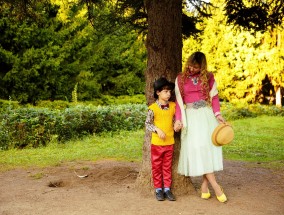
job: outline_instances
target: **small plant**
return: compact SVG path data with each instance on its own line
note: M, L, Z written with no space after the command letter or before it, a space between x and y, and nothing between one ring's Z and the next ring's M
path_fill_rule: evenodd
M72 92L72 102L76 104L77 104L77 91L78 83L76 83L73 91Z

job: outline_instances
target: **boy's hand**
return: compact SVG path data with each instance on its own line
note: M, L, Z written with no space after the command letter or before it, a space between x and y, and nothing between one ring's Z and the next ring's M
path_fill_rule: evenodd
M174 124L174 128L175 132L179 132L182 128L183 126L181 121L179 120L177 120Z
M164 139L166 138L166 134L159 128L156 128L156 131L159 137L159 138Z

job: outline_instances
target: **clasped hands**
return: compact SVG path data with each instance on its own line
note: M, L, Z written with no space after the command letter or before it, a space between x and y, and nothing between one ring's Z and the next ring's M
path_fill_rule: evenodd
M178 121L175 121L174 126L174 131L177 132L178 132L182 129L183 125L181 121L180 120L176 120Z

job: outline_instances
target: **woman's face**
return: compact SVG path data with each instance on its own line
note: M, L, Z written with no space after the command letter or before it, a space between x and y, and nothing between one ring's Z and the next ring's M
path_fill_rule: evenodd
M199 64L190 64L188 67L188 71L189 69L190 73L194 74L200 72L201 68Z

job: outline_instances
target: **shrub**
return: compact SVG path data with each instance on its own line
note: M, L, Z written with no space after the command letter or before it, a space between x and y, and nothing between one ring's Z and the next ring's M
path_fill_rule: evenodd
M52 110L45 108L20 108L12 110L8 110L4 113L0 115L1 124L0 125L0 149L33 147L44 146L55 136L57 136L58 140L62 142L88 134L99 133L108 131L127 130L135 130L143 128L146 115L146 111L147 107L144 105L138 105L129 104L127 105L105 106L89 106L79 105L64 109L65 110Z
M95 106L91 104L81 103L76 104L59 101L52 102L46 101L48 108L38 107L19 107L16 102L12 104L7 102L0 115L0 149L20 148L44 146L48 144L50 140L55 138L62 143L73 138L79 138L85 135L96 134L121 130L135 130L144 128L144 123L146 118L147 106L143 104L127 104L103 106ZM229 103L221 103L221 110L226 120L234 120L242 118L253 117L261 115L284 116L283 108L278 108L274 106L252 105L233 105ZM125 100L121 99L118 101L129 101L127 96ZM44 100L40 105L45 104ZM137 97L138 101L142 98Z
M116 105L129 104L145 104L146 100L145 95L139 94L137 95L129 96L127 95L117 96L106 95L102 95L101 98L96 99L92 101L88 101L82 102L79 101L75 102L71 102L60 100L56 100L52 101L46 100L38 101L36 105L36 107L46 108L53 109L59 109L61 110L78 105L82 105L83 106L87 105L100 106ZM2 100L8 105L9 101ZM0 103L1 105L1 101L0 99ZM28 106L31 107L33 106Z
M13 110L9 110L4 114L0 116L1 121L0 128L1 132L0 137L1 143L0 147L3 149L12 148L37 147L41 145L45 145L49 142L53 124L54 124L54 119L51 113L45 109L25 108L20 108Z
M5 100L0 99L0 112L6 111L8 109L12 109L19 108L20 106L20 105L17 101Z
M52 101L46 100L41 100L43 101L39 101L36 106L37 107L52 109L65 109L71 106L72 104L70 102L61 100L56 100Z
M146 102L146 100L145 95L139 94L137 95L130 96L126 95L123 95L115 97L116 96L106 95L102 95L101 99L92 101L92 104L97 105L95 104L106 105L112 105L129 104L145 104Z
M282 107L278 107L270 105L250 104L251 105L238 104L240 105L222 102L221 105L221 109L222 113L227 120L234 120L244 118L252 117L256 117L261 115L278 116L284 116L284 110Z

